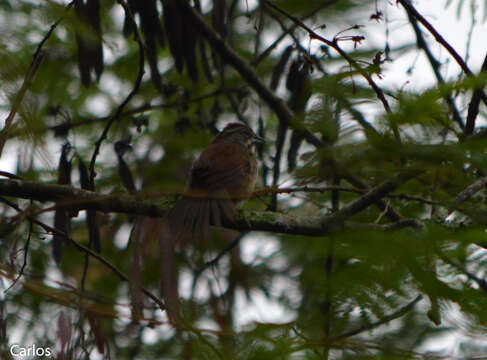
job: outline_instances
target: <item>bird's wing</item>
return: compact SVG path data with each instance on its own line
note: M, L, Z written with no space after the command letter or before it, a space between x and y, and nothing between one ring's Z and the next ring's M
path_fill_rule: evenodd
M193 190L212 193L219 192L226 193L229 195L242 195L248 191L249 176L252 165L252 159L248 149L244 146L237 143L222 141L210 145L200 156L195 162L192 169L189 190Z

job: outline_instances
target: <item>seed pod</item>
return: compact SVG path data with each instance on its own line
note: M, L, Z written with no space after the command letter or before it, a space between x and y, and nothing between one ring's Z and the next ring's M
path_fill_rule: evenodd
M118 168L120 177L125 188L131 193L135 193L136 191L135 183L131 171L129 167L123 158L123 154L130 148L129 142L128 144L129 139L125 140L117 141L114 146L118 161Z
M275 91L276 90L278 86L286 65L291 55L293 50L293 46L289 45L283 52L279 61L275 67L272 76L271 81L270 88Z
M97 219L97 215L96 211L92 209L87 209L87 225L89 236L89 247L94 248L96 252L101 253L101 245L99 225ZM84 163L80 157L78 164L78 168L80 176L80 182L82 189L89 190L93 190L93 187L89 179L88 171Z
M61 260L64 244L70 244L66 238L71 236L71 225L69 211L65 208L61 207L56 209L54 216L54 228L63 232L66 236L57 233L53 235L53 254L55 261L59 264ZM71 184L71 160L68 159L71 148L70 142L66 142L62 148L58 169L58 184Z
M178 2L179 0L162 0L164 24L169 45L178 72L182 72L184 64L184 32L182 18L182 10Z
M75 37L77 45L78 57L78 65L82 82L85 87L89 86L91 82L91 71L94 71L98 82L104 68L103 59L102 35L100 19L100 7L99 0L87 0L85 4L82 0L75 0L74 5L75 11L81 22L82 27L75 30Z

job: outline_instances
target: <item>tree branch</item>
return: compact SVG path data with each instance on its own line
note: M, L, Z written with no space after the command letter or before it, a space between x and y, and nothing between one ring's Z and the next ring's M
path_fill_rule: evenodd
M27 181L0 179L0 196L7 196L42 201L56 202L56 206L47 210L52 210L58 207L65 207L77 210L92 209L103 212L113 212L154 217L163 217L172 206L174 200L170 197L164 199L161 204L157 204L141 201L136 197L127 194L101 195L95 192L75 188L66 185L48 184ZM266 211L240 211L234 223L224 221L223 226L241 231L264 231L300 235L311 235L315 236L324 235L334 230L338 227L354 229L358 225L354 223L344 223L345 220L369 206L375 203L413 176L413 174L397 176L375 187L362 196L346 205L342 210L332 215L320 216L299 216ZM390 224L390 229L413 224L410 222L404 223L405 218L400 218L395 225ZM27 210L23 215L29 217L31 213ZM151 201L156 197L151 196ZM367 225L361 224L362 228Z
M341 219L346 219L360 212L372 204L385 197L390 192L409 180L413 178L421 172L419 171L409 171L409 172L395 176L370 190L364 195L342 207L342 209L332 215L326 217L325 222L334 222Z
M360 188L356 188L339 186L331 186L319 187L305 186L303 187L281 187L277 188L269 187L253 192L255 196L260 196L273 193L282 194L288 194L300 192L307 193L322 193L332 191L345 192L349 192L353 193L362 194L366 193L368 190ZM438 205L447 207L448 204L437 201L429 200L421 197L409 195L404 193L395 193L393 194L387 194L386 197L389 198L396 198L402 200L416 201L424 204L433 205Z
M14 287L23 275L27 264L28 253L31 239L33 230L33 225L31 221L29 223L29 227L28 236L26 242L24 246L24 255L23 262L18 274L17 275L13 280L12 284L5 290L4 289L4 293L7 293L10 289Z
M240 91L246 88L246 86L236 88L229 88L223 87L205 94L184 100L155 104L145 104L122 112L119 116L121 118L137 115L156 110L183 107L193 103L197 103L209 98L221 95ZM69 130L78 127L107 121L112 117L110 114L109 116L94 118L86 118L80 117L78 121L73 122L69 121L47 127L47 129L52 131L56 134L61 134L65 133Z
M464 274L468 277L468 279L474 282L478 285L481 290L487 293L487 282L486 280L479 277L467 270L465 267L458 263L443 256L442 259L444 262L452 266L463 273Z
M449 212L447 217L454 211L464 202L469 199L473 196L478 192L487 186L487 177L483 177L474 183L470 185L458 194L453 200L449 206Z
M482 88L476 88L473 93L471 100L469 104L468 109L466 121L465 133L467 136L473 133L475 126L476 119L479 113L479 106L483 91ZM486 54L480 71L485 73L487 70L487 56Z

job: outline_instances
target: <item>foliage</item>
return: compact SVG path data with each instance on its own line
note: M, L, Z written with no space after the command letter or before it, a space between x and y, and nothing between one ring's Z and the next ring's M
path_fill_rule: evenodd
M255 359L392 358L431 357L451 354L427 352L430 343L461 332L463 340L442 350L468 357L487 353L487 342L478 340L487 327L485 267L486 257L485 152L485 72L473 73L453 48L444 51L458 56L462 74L444 79L442 69L434 74L437 83L418 91L383 85L388 66L409 55L425 52L434 70L439 64L426 37L425 19L411 10L409 1L273 1L77 0L70 2L20 0L0 3L0 24L4 40L0 47L1 114L5 118L0 143L4 179L0 179L0 274L3 291L0 297L0 357L10 359L10 344L50 346L58 359ZM130 232L159 230L160 218L141 217L170 207L177 193L183 192L192 161L227 122L240 121L249 124L267 143L256 149L261 165L257 191L242 207L243 221L214 229L208 242L196 238L174 249L161 246L155 238L140 242ZM390 38L377 49L368 40L374 31L390 31L385 11L398 8L413 26L415 38L405 45ZM158 294L165 277L167 254L177 266L180 294ZM160 307L172 297L180 296L181 320L175 324ZM50 182L101 194L88 204L82 192L60 195L60 187L46 193ZM446 3L457 8L459 18L465 17L464 0ZM133 194L133 208L122 208L121 198ZM28 194L22 192L24 180L40 186ZM99 212L104 201L119 211Z

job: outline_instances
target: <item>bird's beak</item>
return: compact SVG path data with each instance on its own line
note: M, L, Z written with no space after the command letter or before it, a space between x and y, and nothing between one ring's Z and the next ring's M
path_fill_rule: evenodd
M254 135L253 139L252 144L264 144L265 142L265 140L263 138L256 135Z

